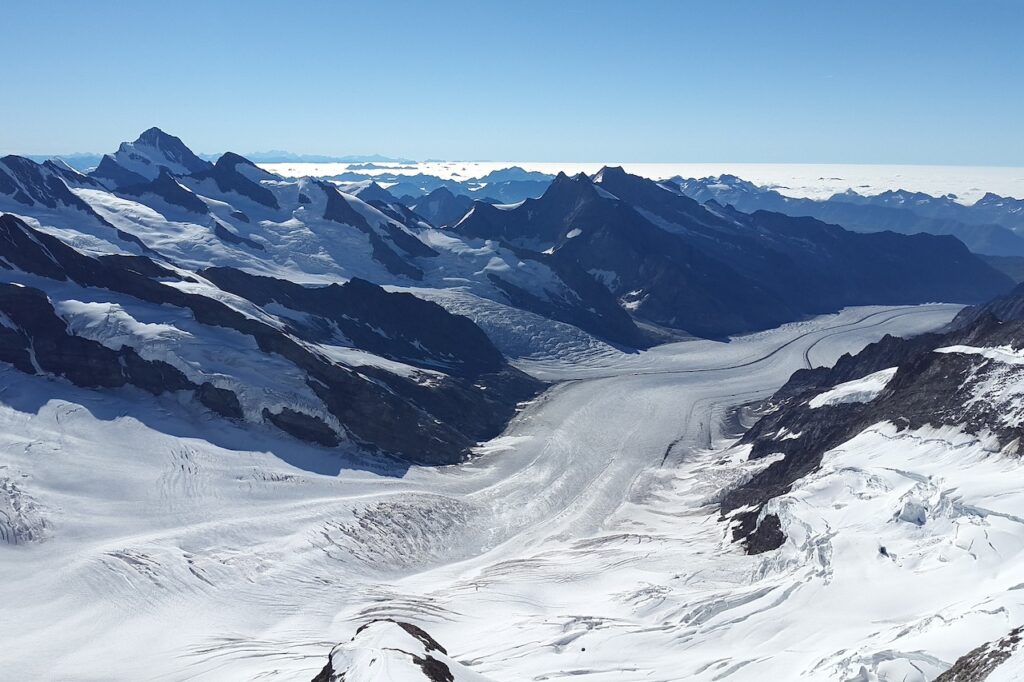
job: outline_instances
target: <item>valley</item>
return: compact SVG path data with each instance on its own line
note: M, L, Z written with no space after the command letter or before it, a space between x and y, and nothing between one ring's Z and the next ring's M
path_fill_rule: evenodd
M671 681L684 668L696 679L752 679L717 662L732 645L714 634L725 620L771 621L791 606L741 616L772 590L759 578L771 561L744 555L717 520L716 494L750 467L735 453L720 454L734 436L728 415L737 406L766 398L801 366L826 364L887 334L919 334L947 323L960 307L931 305L905 308L858 308L722 343L697 340L661 346L639 354L536 358L520 366L557 385L524 408L503 435L483 445L471 462L457 467L396 469L386 461L339 453L204 420L197 424L179 417L171 396L153 404L131 400L131 389L102 395L4 369L3 476L18 492L21 524L47 540L4 552L5 665L23 677L100 679L116 659L119 675L174 679L311 679L330 649L370 618L388 617L418 622L474 671L498 679L621 679L625 675ZM780 647L774 665L793 665L794 650ZM644 659L623 663L619 647L646 652ZM767 658L753 639L749 657Z

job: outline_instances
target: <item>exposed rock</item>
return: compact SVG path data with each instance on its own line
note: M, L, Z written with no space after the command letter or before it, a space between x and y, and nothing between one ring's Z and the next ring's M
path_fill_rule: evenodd
M349 642L338 645L330 654L327 664L312 682L353 682L380 678L380 670L388 670L389 679L420 680L427 682L488 682L486 678L451 658L446 649L424 630L412 624L388 619L379 619L361 626Z
M197 397L203 405L223 416L232 419L240 420L244 418L242 407L235 393L227 389L219 388L208 382L203 382L197 390Z
M146 194L151 194L158 197L168 203L200 215L205 215L209 211L206 203L190 190L182 186L164 167L156 179L140 184L123 187L119 190L123 194L136 197L141 197Z
M337 433L332 429L320 418L302 413L286 407L275 413L265 408L262 414L265 419L287 433L299 439L330 447L338 446L340 440Z
M327 200L324 215L325 219L352 226L365 233L371 245L373 258L385 266L389 272L416 280L422 279L423 273L420 268L401 257L388 243L396 244L390 230L384 230L387 240L370 225L366 218L354 209L337 188L327 182L318 182L318 186L323 190Z
M250 175L263 174L271 178L271 175L260 169L247 159L235 153L229 152L222 155L212 168L193 174L193 178L198 182L208 178L213 180L219 190L225 193L231 192L247 198L261 205L275 210L280 208L278 201L271 191L238 170L239 166L249 168Z
M1001 639L981 645L958 659L951 668L936 678L934 682L985 682L989 676L1013 657L1020 657L1021 643L1024 639L1024 627L1017 627ZM1012 679L1009 674L1003 679Z

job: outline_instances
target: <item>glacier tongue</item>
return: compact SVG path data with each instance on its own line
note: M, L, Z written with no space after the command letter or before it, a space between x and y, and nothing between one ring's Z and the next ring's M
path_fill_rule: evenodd
M361 625L382 617L417 624L446 645L452 659L477 674L496 679L790 679L795 669L810 679L835 679L834 671L882 665L904 641L889 622L836 620L834 612L816 611L815 598L852 599L867 587L855 577L902 569L872 546L847 564L827 555L823 537L785 550L792 553L821 548L821 560L809 566L750 557L733 544L716 507L724 486L754 472L741 449L731 450L726 417L732 407L769 396L792 372L810 362L827 363L888 333L921 333L949 321L956 305L851 310L724 343L691 340L628 356L605 352L533 360L547 378L564 382L527 407L488 453L461 467L414 468L398 473L368 456L330 454L287 438L218 421L194 420L171 407L175 396L133 401L132 390L100 394L5 369L0 439L6 475L32 505L26 523L45 530L30 547L0 553L5 672L19 678L313 679L333 645L348 641ZM901 613L968 613L992 640L1006 604L976 605L982 585L961 605L904 600ZM899 521L900 532L933 532L931 499L923 492L915 499L926 511L924 526ZM965 503L1002 512L982 496ZM908 547L885 536L900 560ZM787 517L810 525L817 516ZM938 599L921 587L922 601ZM929 632L942 637L939 619Z

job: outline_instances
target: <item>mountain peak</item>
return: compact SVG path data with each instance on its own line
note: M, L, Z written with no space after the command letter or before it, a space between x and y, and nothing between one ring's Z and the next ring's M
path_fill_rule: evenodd
M593 181L596 183L600 183L610 178L611 180L624 178L628 175L624 169L620 166L603 166L593 177Z
M183 144L180 139L165 132L159 128L154 126L142 132L138 137L135 142L156 145L163 140L175 141L179 143Z
M256 167L254 163L245 157L239 154L228 151L222 154L215 163L215 166L222 167L233 168L240 164Z
M212 164L199 158L178 137L171 135L156 127L151 127L140 134L136 141L122 143L114 156L114 160L125 169L151 180L158 177L160 167L165 167L176 175L188 175L212 169Z
M537 200L548 203L552 202L571 201L575 202L597 196L596 188L590 177L583 173L570 176L563 172L559 172L542 196Z

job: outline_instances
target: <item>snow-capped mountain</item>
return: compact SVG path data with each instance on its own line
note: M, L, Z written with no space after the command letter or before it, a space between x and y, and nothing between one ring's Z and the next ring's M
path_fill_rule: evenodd
M373 621L359 628L351 641L340 645L332 651L327 665L312 682L370 682L374 680L390 680L396 682L487 682L488 678L478 674L449 657L447 650L425 631L413 624L385 619Z
M906 340L888 337L853 356L844 356L832 367L797 372L769 403L769 413L746 433L743 441L752 445L752 458L781 458L729 495L722 505L725 514L744 508L734 529L737 538L745 538L751 551L774 549L785 539L776 519L765 513L766 503L793 487L794 482L819 468L823 454L878 424L889 423L902 430L954 428L973 436L989 438L997 449L1016 455L1022 434L1017 375L1020 363L1014 348L1024 345L1024 323L1018 320L1000 320L990 314L982 314L961 325L968 317L957 318L956 329L944 334L932 334Z
M232 152L205 162L174 137L152 128L85 175L57 162L0 159L0 597L4 670L18 679L144 678L358 680L926 680L990 670L1013 676L1024 605L1018 596L1024 505L1017 478L1024 392L1022 292L950 236L852 233L817 220L695 201L676 185L651 182L616 169L549 179L513 169L474 180L479 191L508 183L541 183L544 192L516 203L471 202L436 186L411 198L364 179L283 178Z
M204 172L210 169L211 164L196 155L178 138L154 127L145 131L133 142L123 142L115 154L104 156L96 170L91 173L94 178L105 180L115 186L135 184L134 179L155 180L163 169L175 175L185 175Z
M973 256L957 240L926 235L856 234L809 219L796 219L776 213L744 214L719 207L716 212L654 182L608 167L593 177L560 175L542 197L513 207L496 207L478 203L452 230L468 237L492 239L549 263L564 280L575 282L587 277L598 281L636 321L707 336L717 336L770 327L810 314L871 302L897 304L935 300L980 301L1009 289L1010 281Z

